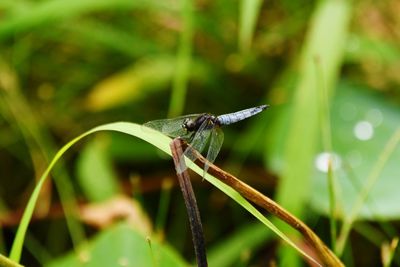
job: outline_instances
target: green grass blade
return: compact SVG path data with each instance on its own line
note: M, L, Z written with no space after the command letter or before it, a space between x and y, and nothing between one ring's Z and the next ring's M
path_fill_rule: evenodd
M337 241L337 254L342 255L349 234L353 224L362 208L370 192L373 188L381 173L390 157L400 142L400 129L399 127L392 136L385 146L376 163L373 167L369 175L366 180L364 185L354 204L352 209L348 216L345 220L341 229L339 237Z
M171 99L169 110L169 117L174 117L182 114L183 109L184 105L188 81L191 62L192 44L193 34L194 29L193 28L194 13L193 8L193 0L181 0L182 6L182 10L181 12L183 20L183 28L180 36L180 40L179 49L177 57L177 63L176 70L173 82L172 94Z
M255 31L256 23L261 8L262 0L242 0L240 8L239 35L239 48L242 53L245 53L249 51L251 46L251 43L254 31Z
M155 229L158 234L162 234L164 230L166 227L167 217L171 200L173 181L168 178L163 180L161 188L160 198L158 207L157 216L155 223Z
M146 1L116 0L112 1L104 0L84 0L86 1L76 0L67 1L61 0L51 0L49 1L31 2L29 6L28 5L23 9L27 10L23 12L17 12L12 16L10 16L0 24L0 40L13 36L16 33L29 30L40 25L52 23L72 17L82 15L82 14L97 11L121 8L135 8L156 7L158 6L167 8L169 7L161 2Z
M328 95L330 96L340 67L350 14L350 10L348 1L322 1L314 16L313 22L302 57L300 69L301 73L299 79L294 98L294 106L292 114L291 123L288 130L289 134L286 141L285 165L289 167L284 169L282 181L278 190L277 196L278 202L296 215L301 214L302 207L309 197L310 183L310 176L312 164L318 142L318 131L319 127L318 120L318 92L319 90L315 73L315 60L317 57L323 69Z
M114 131L123 133L137 137L155 146L167 154L171 155L169 144L171 139L161 133L151 129L146 128L141 125L125 122L117 122L99 126L92 129L75 138L59 150L44 173L41 177L33 192L22 217L21 222L19 227L11 250L10 257L14 261L19 262L21 255L25 235L37 201L41 189L43 184L53 167L65 152L73 145L85 137L96 132L103 131ZM303 255L314 262L316 262L313 258L299 248L285 235L263 215L237 192L212 176L208 174L204 178L229 196L248 211L260 221L296 250ZM192 162L188 162L187 166L200 175L203 175L203 170Z
M0 99L1 107L0 112L4 115L11 125L15 125L18 129L28 147L35 174L37 178L42 171L43 166L48 163L50 155L54 154L56 150L52 138L47 129L42 123L33 110L30 103L23 95L19 86L19 81L15 72L4 62L0 60L0 71L3 75L3 81L1 89ZM73 245L80 243L84 238L84 231L80 224L70 216L76 210L75 195L68 175L62 163L60 163L54 172L55 184L58 191L62 207L65 212L67 225L70 232L71 240ZM42 202L40 203L46 210L50 200L48 195L41 198ZM4 80L9 80L9 82L4 83Z
M268 239L271 239L272 233L266 230L264 225L257 223L252 223L245 226L240 229L235 233L230 235L225 239L207 250L209 266L215 266L224 267L233 266L239 261L241 256L245 253L251 253L256 251L258 247L262 246Z
M319 105L320 123L321 133L322 147L324 152L329 153L328 166L327 178L328 182L328 186L330 209L330 226L331 242L333 250L335 251L336 245L336 236L337 232L336 221L336 194L337 190L335 184L334 170L333 166L334 162L332 144L331 130L330 109L330 101L329 95L327 89L325 85L324 76L324 71L318 59L315 63L316 71L316 75L319 82L318 83L320 88L319 95Z
M3 267L23 267L23 266L15 262L0 254L0 266Z
M351 15L351 2L344 0L330 0L319 2L311 20L311 24L301 56L299 64L299 79L294 93L292 114L285 144L284 160L286 168L283 169L281 181L276 196L277 202L301 219L305 205L309 200L311 195L311 174L317 147L319 143L318 96L319 89L315 69L315 59L319 61L323 70L328 96L331 96L337 79L344 53L344 46L347 39L348 28ZM296 257L291 250L281 254L287 266L297 266ZM284 229L291 230L286 227Z

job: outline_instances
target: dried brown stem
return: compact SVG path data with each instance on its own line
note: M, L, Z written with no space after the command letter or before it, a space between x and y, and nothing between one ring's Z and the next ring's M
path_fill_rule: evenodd
M180 160L183 158L183 150L181 144L181 139L176 138L171 141L170 146L173 158L177 173L179 184L184 198L185 204L187 210L192 236L198 267L207 267L208 265L206 256L206 252L204 235L199 212L195 197L192 186L190 181L190 177L185 164L184 160ZM181 170L185 170L182 173Z
M302 235L314 249L324 266L345 266L340 260L320 239L308 226L271 199L261 193L232 175L228 173L207 161L202 155L193 149L190 152L195 154L197 159L195 162L198 166L204 168L206 161L209 166L208 172L222 182L231 187L241 194L243 197L274 215L294 228L302 234ZM181 140L183 149L188 147L187 143Z

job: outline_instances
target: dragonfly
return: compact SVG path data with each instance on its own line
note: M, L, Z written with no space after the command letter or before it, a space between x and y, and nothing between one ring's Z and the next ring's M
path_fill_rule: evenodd
M197 160L194 154L190 152L192 147L201 154L208 143L209 145L206 158L209 163L205 164L204 168L203 177L207 171L210 163L214 162L222 146L224 135L220 127L232 124L253 116L261 112L269 107L269 105L263 105L217 116L207 113L186 115L175 118L149 121L143 125L163 133L164 134L173 138L179 137L186 141L190 146L184 151L183 155L193 161ZM186 167L179 170L180 173L186 170Z

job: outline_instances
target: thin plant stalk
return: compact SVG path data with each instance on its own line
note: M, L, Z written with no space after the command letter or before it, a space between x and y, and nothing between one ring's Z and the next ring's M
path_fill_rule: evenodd
M182 142L180 138L176 138L171 141L170 146L177 174L180 187L182 191L189 219L190 226L192 233L192 237L197 261L198 267L207 267L208 265L206 256L206 252L204 236L203 230L201 222L200 215L195 197L192 186L190 181L190 177L183 159L183 153ZM180 170L186 170L182 172Z
M394 151L398 145L400 141L400 128L398 128L389 140L385 146L377 161L373 167L369 175L366 180L365 184L357 198L349 215L345 220L341 229L340 234L337 241L337 248L336 252L338 255L342 255L348 236L352 227L368 196L368 195L379 177L385 165Z
M170 117L174 117L181 114L184 107L184 103L186 94L187 86L191 61L192 46L193 32L193 18L194 14L193 7L193 0L181 0L182 8L181 14L183 19L182 24L183 26L180 38L179 50L178 50L176 71L174 77L173 81L172 92L169 110L168 115Z
M337 233L336 216L336 195L335 178L333 168L334 161L333 154L331 132L331 125L329 104L330 96L324 81L324 72L323 65L320 61L320 57L314 57L314 61L316 69L316 73L317 81L319 89L319 100L320 118L321 136L322 144L324 151L329 154L328 161L328 169L327 174L328 186L330 210L330 225L331 245L333 250L336 251L336 237Z
M156 232L161 235L161 238L163 238L163 230L165 226L167 216L168 208L170 203L171 193L171 189L173 184L172 180L168 178L162 181L160 200L157 214L156 223Z
M244 54L250 51L251 45L252 40L256 26L257 21L261 8L262 4L262 0L242 0L240 3L239 31L238 36L238 40L240 52Z

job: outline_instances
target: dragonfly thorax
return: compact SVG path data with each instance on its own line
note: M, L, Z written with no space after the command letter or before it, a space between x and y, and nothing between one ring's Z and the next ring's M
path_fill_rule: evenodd
M201 115L194 119L187 118L183 121L182 126L185 129L189 132L193 132L198 130L201 125L206 121L207 121L208 127L206 128L210 127L210 128L217 123L218 123L217 117L213 115L205 113L206 114L201 114Z

